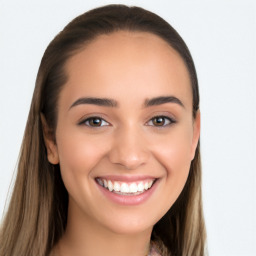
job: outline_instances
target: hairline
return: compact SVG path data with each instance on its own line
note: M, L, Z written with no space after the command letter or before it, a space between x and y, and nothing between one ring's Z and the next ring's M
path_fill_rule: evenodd
M83 41L77 44L77 45L74 49L69 51L69 53L65 59L62 68L62 70L66 78L64 83L60 86L60 90L57 96L56 109L56 117L54 131L56 131L57 122L58 118L59 98L64 86L65 86L68 81L69 77L68 69L67 67L71 59L85 50L88 46L92 44L96 41L101 37L108 36L110 36L117 33L124 32L128 32L132 34L149 34L154 36L160 39L168 46L169 46L172 51L179 56L179 57L182 61L185 67L189 77L191 94L192 96L192 111L193 109L193 101L194 103L193 96L194 98L193 91L193 84L190 71L188 66L184 58L174 46L166 39L162 36L158 34L153 31L141 28L131 28L127 26L122 28L116 28L111 31L107 32L100 32L96 34L89 39Z

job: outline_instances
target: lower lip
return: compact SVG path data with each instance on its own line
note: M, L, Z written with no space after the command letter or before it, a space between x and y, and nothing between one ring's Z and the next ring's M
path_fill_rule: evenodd
M158 181L157 179L153 184L151 188L142 193L138 195L122 195L111 192L107 189L103 187L100 185L95 181L99 188L102 193L109 199L115 203L123 205L128 205L126 206L133 205L138 205L143 203L148 200L151 195L153 194L156 189Z

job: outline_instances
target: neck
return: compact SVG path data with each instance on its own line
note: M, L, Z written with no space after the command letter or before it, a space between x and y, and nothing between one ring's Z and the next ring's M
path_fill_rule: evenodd
M67 226L65 233L56 246L54 255L59 256L71 256L75 255L78 256L96 256L100 255L109 256L115 255L130 256L143 256L148 255L150 247L150 240L152 228L138 233L126 234L120 234L111 230L110 230L96 222L96 221L87 216L78 216L77 211L75 215L69 211Z

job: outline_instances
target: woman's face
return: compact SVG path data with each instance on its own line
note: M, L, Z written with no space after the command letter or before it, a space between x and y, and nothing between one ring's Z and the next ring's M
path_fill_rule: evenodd
M56 144L48 141L48 158L50 162L60 164L62 178L69 195L69 217L73 217L74 221L84 220L117 233L134 233L151 229L156 222L164 215L173 204L183 189L188 176L191 160L193 159L199 135L199 113L194 121L192 117L192 92L188 72L179 54L175 51L164 41L155 35L148 33L123 31L100 36L88 45L80 52L68 60L66 67L68 80L60 94L58 105L58 116L56 132Z

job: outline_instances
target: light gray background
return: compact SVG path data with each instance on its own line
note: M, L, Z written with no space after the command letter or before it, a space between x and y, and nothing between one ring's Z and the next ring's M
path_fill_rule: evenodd
M212 1L203 0L171 1L157 0L145 1L92 1L80 0L64 1L50 0L38 1L0 0L0 217L2 216L5 202L16 164L33 90L38 67L44 51L50 41L71 19L89 9L108 3L122 3L141 6L159 14L175 27L189 46L197 68L200 86L201 98L202 125L201 142L202 147L204 208L208 234L208 243L210 256L251 256L256 255L256 150L256 91L255 87L256 77L256 24L255 20L256 10L254 1L243 0L239 1L232 0Z

